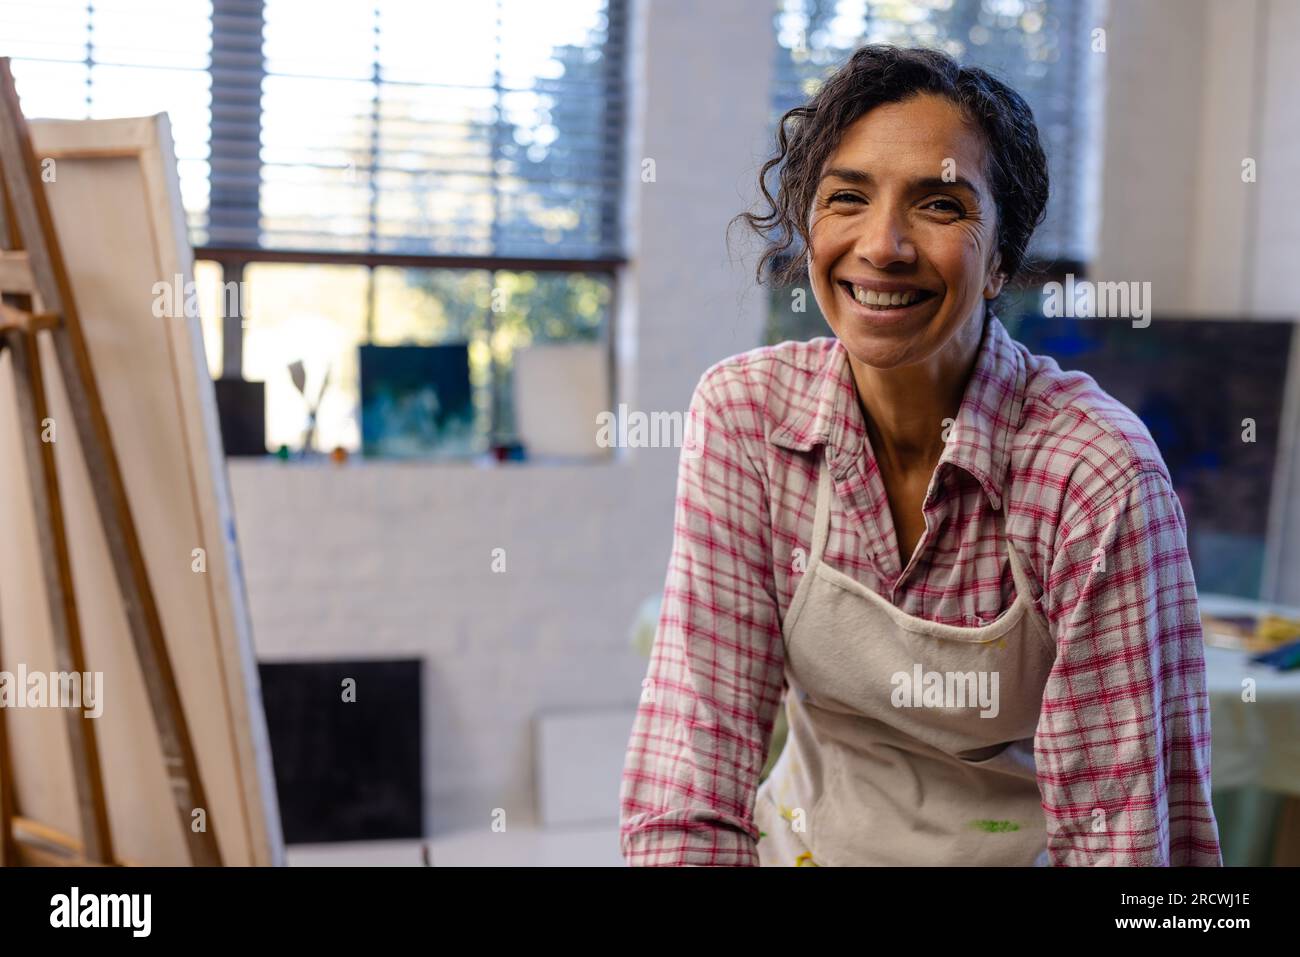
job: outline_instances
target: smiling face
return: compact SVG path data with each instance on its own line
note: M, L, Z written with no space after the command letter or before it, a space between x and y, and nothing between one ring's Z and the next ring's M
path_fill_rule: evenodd
M835 334L858 363L878 369L891 369L932 360L953 344L978 340L985 299L996 297L1003 283L996 248L996 208L986 175L986 149L982 134L965 120L959 108L943 97L927 94L876 107L849 126L825 164L810 212L809 272L813 293Z

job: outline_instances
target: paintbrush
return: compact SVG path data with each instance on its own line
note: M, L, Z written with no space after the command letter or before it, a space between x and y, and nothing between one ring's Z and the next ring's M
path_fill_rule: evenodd
M323 377L314 404L307 396L305 367L301 360L296 360L288 366L291 378L295 386L303 397L308 407L308 422L303 438L302 453L306 455L313 451L315 432L317 421L317 414L332 373L332 366L328 366Z

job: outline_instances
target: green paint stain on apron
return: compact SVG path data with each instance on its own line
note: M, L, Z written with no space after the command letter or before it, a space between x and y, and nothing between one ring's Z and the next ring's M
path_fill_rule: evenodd
M971 826L989 833L999 833L1019 831L1020 825L1013 821L986 820L974 820L970 822Z

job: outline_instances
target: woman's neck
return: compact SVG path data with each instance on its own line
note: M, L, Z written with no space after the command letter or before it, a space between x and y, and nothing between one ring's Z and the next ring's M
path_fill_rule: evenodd
M891 369L876 369L849 358L873 451L881 468L895 473L932 472L943 451L947 429L955 419L976 361L983 331L983 321L973 320L964 324L940 350L923 362Z

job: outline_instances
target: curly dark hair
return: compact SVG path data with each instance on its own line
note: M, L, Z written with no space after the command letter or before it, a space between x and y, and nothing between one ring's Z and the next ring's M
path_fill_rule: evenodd
M987 143L990 169L986 170L997 209L997 247L1001 257L999 270L1010 281L1022 268L1031 236L1043 219L1049 192L1048 165L1031 109L1021 95L983 69L963 66L939 50L868 44L860 48L805 104L787 111L777 129L777 152L762 165L758 183L767 207L766 211L741 213L731 222L744 221L767 245L756 267L756 277L761 284L770 264L776 264L769 277L775 284L789 284L802 276L805 265L802 255L793 255L796 236L807 250L810 240L807 213L814 198L823 165L851 124L878 105L899 102L927 92L945 97L982 131ZM780 165L777 195L773 196L767 185L768 173Z

